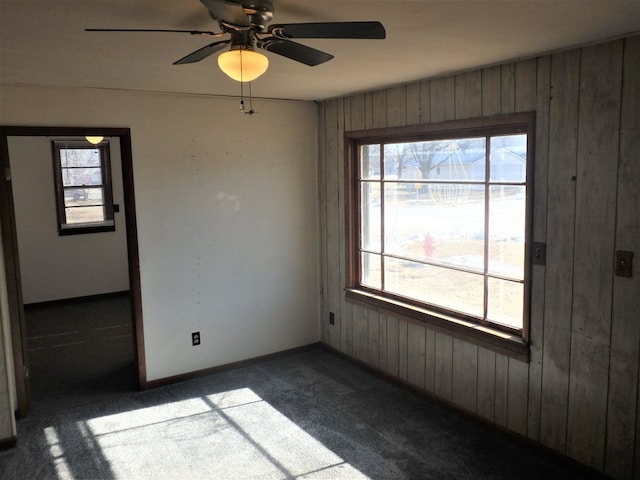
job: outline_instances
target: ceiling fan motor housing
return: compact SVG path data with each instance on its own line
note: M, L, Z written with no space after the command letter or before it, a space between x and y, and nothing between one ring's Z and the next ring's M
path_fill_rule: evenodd
M241 5L245 13L249 18L251 26L259 27L260 31L264 29L266 24L272 20L274 15L273 0L248 0L244 1L235 1L229 2Z
M254 33L250 30L232 30L228 33L231 35L230 42L231 49L253 49L254 45Z

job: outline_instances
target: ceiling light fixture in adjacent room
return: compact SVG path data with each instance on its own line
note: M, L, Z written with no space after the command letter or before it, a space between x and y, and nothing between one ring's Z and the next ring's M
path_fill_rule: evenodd
M104 137L102 136L85 136L85 139L90 143L94 145L98 145L100 143L104 140Z

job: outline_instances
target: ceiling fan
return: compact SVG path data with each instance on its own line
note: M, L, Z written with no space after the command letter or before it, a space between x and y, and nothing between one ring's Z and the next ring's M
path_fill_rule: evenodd
M260 49L283 56L310 66L316 66L332 59L333 55L296 42L291 39L309 39L313 38L334 39L385 39L386 33L383 25L376 21L298 23L282 24L268 24L274 17L274 0L201 0L208 10L211 17L218 22L221 32L192 30L142 29L110 29L90 28L85 31L152 32L173 32L216 37L229 37L209 44L174 62L174 65L188 64L200 61L213 54L227 48L227 52L219 55L218 62L221 70L235 80L242 82L251 81L263 74L268 67L268 58L255 50Z

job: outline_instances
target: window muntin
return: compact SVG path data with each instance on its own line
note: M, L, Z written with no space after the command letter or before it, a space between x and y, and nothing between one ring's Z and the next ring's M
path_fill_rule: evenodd
M115 230L113 202L108 140L98 145L93 145L83 141L54 141L53 145L57 211L58 221L58 230L61 235Z
M525 252L530 219L527 181L531 160L529 154L530 126L526 123L521 125L492 125L487 128L476 128L468 135L452 130L438 133L397 135L398 140L385 132L379 140L373 135L354 139L351 150L354 157L350 183L355 189L349 217L355 221L352 233L358 237L349 241L357 251L349 252L351 266L348 287L361 289L395 300L399 299L414 305L511 332L522 334L526 323L528 282Z

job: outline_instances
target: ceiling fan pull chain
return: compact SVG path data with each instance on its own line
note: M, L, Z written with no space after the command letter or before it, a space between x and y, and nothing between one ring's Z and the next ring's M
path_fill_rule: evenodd
M242 81L241 84L241 94L240 107L240 111L244 113L245 109L244 101L243 86Z
M242 50L240 50L240 77L241 93L240 110L243 114L245 112L244 97L244 92L243 88L244 84L243 79L242 58Z
M249 87L249 106L250 108L248 112L244 112L247 114L251 115L255 113L253 108L252 101L252 83L250 82L248 83Z

